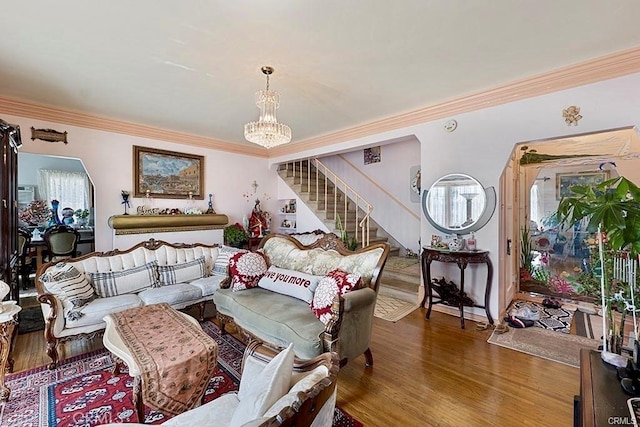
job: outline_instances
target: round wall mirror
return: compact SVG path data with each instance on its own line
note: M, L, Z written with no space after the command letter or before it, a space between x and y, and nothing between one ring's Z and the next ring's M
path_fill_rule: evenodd
M477 230L486 224L492 215L495 208L495 192L492 187L486 190L474 177L463 174L449 174L438 179L429 189L423 193L423 201L422 206L425 217L438 230L446 233L465 234Z

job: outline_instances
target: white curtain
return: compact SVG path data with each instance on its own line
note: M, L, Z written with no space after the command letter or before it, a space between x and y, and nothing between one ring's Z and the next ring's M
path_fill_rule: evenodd
M54 199L59 201L60 210L69 207L75 210L80 209L88 209L90 205L89 180L87 175L81 172L77 172L50 170L40 169L38 173L40 198L49 202Z

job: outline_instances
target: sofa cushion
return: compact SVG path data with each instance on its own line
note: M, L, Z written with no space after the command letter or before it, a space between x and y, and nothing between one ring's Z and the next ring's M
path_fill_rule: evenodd
M333 317L333 302L336 296L343 295L355 289L360 288L362 283L359 275L348 273L344 271L336 269L331 271L319 281L318 285L311 304L311 309L318 319L322 321L326 326Z
M118 271L88 273L98 295L104 298L125 294L136 293L156 285L157 281L157 261L153 261L140 266Z
M107 298L96 298L88 304L82 309L83 316L76 320L68 320L65 327L72 328L100 324L106 325L103 319L106 315L125 310L131 308L143 306L142 300L135 294L125 294Z
M178 284L174 285L169 285L156 288L150 288L143 291L138 294L139 298L143 301L145 305L164 303L171 305L177 305L185 302L199 300L202 296L202 292L200 288L189 284Z
M301 392L305 393L306 392L323 379L329 375L329 369L325 366L319 366L312 370L304 373L306 375L298 375L296 379L292 378L293 385L284 396L283 396L268 409L264 415L266 417L271 417L276 415L284 408L291 405L298 400L298 393Z
M214 295L214 303L220 313L233 317L236 324L266 342L285 347L290 343L294 343L294 350L297 356L304 359L309 359L323 353L323 344L321 339L325 325L315 317L309 308L309 304L297 299L260 288L254 288L241 292L233 292L229 289L219 289Z
M230 257L235 254L241 252L248 252L245 250L236 248L228 246L223 245L220 249L217 257L214 263L213 267L212 274L217 275L228 276L229 262Z
M309 303L313 300L313 295L318 284L322 276L315 276L296 271L279 268L271 265L267 271L258 283L259 287L296 298Z
M48 269L40 278L47 291L54 295L59 297L62 302L64 311L65 318L68 320L76 319L83 316L81 309L97 296L87 277L72 265L65 263L60 263Z
M200 278L208 276L206 263L204 255L191 261L174 265L158 265L158 285L161 286L173 285L179 283L189 282Z
M212 295L220 288L220 283L225 280L225 276L217 275L213 275L201 278L190 282L189 284L197 287L201 289L202 296L204 297Z
M293 344L290 344L286 349L282 351L271 360L260 373L257 377L251 378L243 376L240 383L249 381L248 387L244 387L246 394L241 398L239 403L234 412L230 425L241 425L261 416L278 400L287 393L289 389L294 360Z
M265 273L268 267L264 255L260 252L248 252L244 253L237 253L231 256L229 263L229 274L231 281L230 286L233 291L238 291L253 288L257 286L260 279Z
M182 426L190 426L194 427L201 426L230 426L231 421L233 414L239 403L236 392L230 392L219 397L212 401L183 413L164 422L162 426L171 426L175 427Z

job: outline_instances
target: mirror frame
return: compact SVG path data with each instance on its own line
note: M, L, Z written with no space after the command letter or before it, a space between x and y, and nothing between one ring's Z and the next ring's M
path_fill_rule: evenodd
M430 189L443 178L452 175L460 175L468 177L478 183L485 193L485 206L483 211L476 221L469 226L463 229L453 229L445 227L435 222L433 218L430 215L427 208L427 199L429 190L423 190L421 203L423 214L429 223L438 230L446 234L466 234L477 231L487 224L495 212L497 196L494 187L483 187L481 183L478 180L467 174L459 173L453 173L442 176L435 181L429 188Z

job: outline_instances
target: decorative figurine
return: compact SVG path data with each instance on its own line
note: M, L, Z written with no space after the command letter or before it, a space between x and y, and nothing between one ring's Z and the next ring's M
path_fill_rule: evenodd
M208 196L209 198L208 204L208 208L206 212L204 213L209 214L216 214L215 210L213 209L212 200L213 194L210 193Z
M121 196L123 201L120 203L124 205L124 215L129 215L127 211L127 209L131 207L129 200L130 195L129 191L123 190L121 190Z

